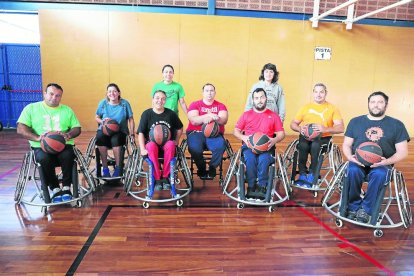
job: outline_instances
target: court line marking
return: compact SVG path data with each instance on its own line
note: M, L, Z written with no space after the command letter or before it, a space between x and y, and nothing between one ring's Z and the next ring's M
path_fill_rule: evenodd
M5 177L9 175L19 168L20 168L20 165L18 165L8 171L0 175L0 180Z

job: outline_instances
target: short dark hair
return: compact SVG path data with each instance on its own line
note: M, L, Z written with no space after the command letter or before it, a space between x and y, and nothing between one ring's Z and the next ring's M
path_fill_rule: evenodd
M368 104L369 102L371 98L371 97L375 96L379 96L378 95L383 97L387 106L389 98L384 92L380 91L376 91L376 92L371 93L368 98Z
M107 91L108 89L108 88L113 87L120 93L121 91L118 86L118 85L114 83L111 83L107 85ZM121 95L119 95L118 98L119 101L121 99ZM107 96L107 100L109 101L109 99Z
M212 86L214 89L215 91L215 86L214 85L210 83L207 83L203 85L202 89L203 91L205 87L208 86Z
M263 88L259 87L260 88L256 88L252 93L252 99L254 98L254 94L259 92L263 92L266 98L267 98L267 94L265 90Z
M49 83L48 85L47 83L46 90L50 87L55 87L57 89L61 90L63 93L63 89L59 84L55 83Z
M163 72L165 68L170 67L172 70L174 74L174 69L172 65L168 64L167 64L163 66L162 71Z
M274 73L273 80L272 78L272 83L276 83L278 81L279 77L279 72L277 70L276 65L275 65L271 63L268 63L264 65L261 71L261 73L259 77L259 80L264 80L264 71L267 70L272 70Z
M166 92L162 90L156 90L153 95L153 99L156 93L163 93L166 98Z
M323 87L325 91L326 92L327 92L327 88L325 84L321 83L317 83L315 84L313 89L315 89L315 87L320 86L318 87Z

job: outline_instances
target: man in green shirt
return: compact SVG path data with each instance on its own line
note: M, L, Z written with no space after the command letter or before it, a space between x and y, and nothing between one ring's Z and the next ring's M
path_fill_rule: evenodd
M81 132L81 126L75 114L71 108L60 103L63 92L62 86L54 83L47 84L46 90L43 94L44 100L40 102L32 103L26 106L23 110L18 120L17 133L28 139L31 147L34 150L36 161L41 164L43 179L41 179L43 185L49 186L53 193L51 200L52 203L58 203L64 201L68 201L72 199L72 194L70 191L70 186L72 182L72 173L75 157L73 149L74 142L73 138L79 136ZM50 154L43 151L40 146L40 142L44 135L51 131L57 131L66 139L66 145L63 151L57 154ZM62 167L63 181L63 186L61 190L55 171L56 166ZM50 203L50 195L44 195L45 203Z

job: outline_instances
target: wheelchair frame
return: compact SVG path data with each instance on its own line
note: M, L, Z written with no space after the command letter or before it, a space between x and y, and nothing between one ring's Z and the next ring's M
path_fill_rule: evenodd
M87 147L85 154L86 158L84 159L89 168L94 158L95 164L94 168L90 168L89 171L91 175L95 174L93 176L95 180L94 191L98 185L103 184L107 182L120 181L125 178L125 172L122 176L118 177L110 178L102 178L101 173L102 163L100 159L100 153L98 148L96 145L96 136L93 136L90 140ZM137 147L135 141L129 135L127 137L126 145L123 146L121 150L121 156L124 156L123 161L125 160L125 153L126 151L129 157L132 153ZM108 166L115 166L116 162L114 157L113 157L108 154ZM126 165L125 162L122 162L122 170L125 171Z
M348 219L346 216L347 205L340 205L343 198L342 192L347 168L349 163L348 161L341 164L336 173L329 184L329 188L324 195L322 202L322 206L330 213L336 217L335 222L338 227L342 227L344 221L354 224L375 229L373 233L375 237L382 237L383 233L382 229L387 228L394 228L402 226L408 228L412 222L412 214L406 184L402 173L394 168L392 168L390 182L386 185L384 185L380 192L381 198L376 204L372 217L377 217L377 219L371 219L371 222L363 223ZM339 195L339 200L331 200L335 195ZM399 216L397 215L393 215L398 212ZM389 214L392 210L393 214ZM397 204L393 203L395 200Z
M151 170L151 165L148 172L143 171L144 162L150 162L149 158L141 156L139 148L134 149L132 153L128 158L127 166L125 170L124 189L127 194L138 200L143 201L143 207L148 209L151 203L165 203L175 201L177 206L180 207L183 205L183 198L190 194L193 188L193 181L191 175L184 153L180 147L176 147L176 156L175 158L176 162L171 172L174 172L173 179L170 179L171 191L175 190L182 193L172 194L170 198L166 198L156 199L152 198L154 186L152 171ZM175 187L181 183L181 181L178 177L178 172L181 172L186 185L185 187ZM146 185L142 188L141 178L145 178Z
M232 156L235 154L233 150L229 141L223 137L225 141L226 146L225 150L225 154L222 158L219 168L219 184L222 185L224 181L223 176L223 162L227 160L231 160ZM190 166L189 166L192 178L193 178L194 174L194 167L195 163L190 153L189 154L185 159L190 160ZM204 160L205 159L206 163L208 163L211 158L212 153L208 150L204 150L203 155ZM184 154L188 148L188 146L187 139L183 139L181 142L180 147L182 150Z
M47 193L50 197L49 188L41 183L41 172L40 168L41 166L35 159L34 150L31 150L25 154L18 177L15 190L14 199L17 204L23 203L29 205L42 207L41 210L44 215L47 215L48 207L66 204L70 204L73 206L82 207L82 199L91 193L94 187L94 181L90 174L84 158L79 149L74 146L73 148L75 156L75 165L72 172L72 182L73 198L72 200L56 203L46 203L45 201L44 194ZM33 181L36 188L35 194L29 199L25 197L28 181ZM79 175L80 171L83 174L89 187L85 187L79 184Z
M298 152L297 147L300 139L296 139L289 144L284 153L282 160L287 172L288 172L289 183L289 191L290 195L293 191L293 188L297 188L312 191L314 197L318 197L318 192L326 190L330 181L329 177L335 174L339 166L342 162L342 155L340 150L338 146L333 143L333 139L330 140L328 144L321 146L319 155L318 159L317 170L318 174L316 175L311 188L299 186L295 183L295 178L297 173L298 156ZM328 160L328 165L324 166L327 158ZM326 171L322 176L321 171Z
M224 194L237 202L237 209L243 209L245 204L259 206L264 206L268 207L269 212L273 212L276 205L281 203L289 199L288 180L285 167L283 165L281 155L276 153L273 157L276 161L270 165L269 172L269 182L267 186L267 191L266 195L267 201L252 199L246 199L244 193L245 189L244 172L244 161L242 161L242 151L240 148L231 158L230 166L228 168L226 176L223 182L222 189ZM278 183L279 179L282 182L284 195L278 192ZM236 184L234 188L229 185L233 176L236 178ZM277 169L275 168L277 163Z

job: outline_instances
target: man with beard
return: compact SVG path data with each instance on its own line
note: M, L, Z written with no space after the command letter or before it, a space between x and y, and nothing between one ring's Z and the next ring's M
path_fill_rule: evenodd
M248 185L246 197L249 198L256 198L261 200L265 199L266 191L266 186L269 178L268 171L270 165L274 160L270 151L276 143L280 142L285 136L283 125L280 118L277 114L266 108L267 96L263 88L257 88L252 92L253 108L243 113L236 124L234 131L234 136L243 142L242 149L242 153L245 160L246 168L246 173ZM268 147L268 151L260 154L256 154L247 146L251 144L248 142L249 136L257 132L261 132L265 134L271 139Z
M344 155L349 161L346 181L349 186L348 197L348 207L347 218L353 220L363 223L368 223L372 214L375 203L381 186L389 182L391 166L407 157L408 153L408 146L407 144L410 140L407 130L402 122L394 118L385 115L389 97L384 93L380 91L371 94L368 98L368 104L369 114L360 116L352 119L349 124L345 133L343 145L343 151ZM362 143L368 141L375 142L380 146L383 152L383 156L381 161L370 166L366 167L357 160L355 154L356 148ZM368 177L368 188L363 198L361 198L361 186L367 175Z
M327 89L323 83L316 83L313 89L313 102L310 103L301 108L292 121L290 126L292 130L300 133L299 138L299 142L297 147L298 151L298 159L299 177L296 183L299 186L311 188L315 181L316 181L315 176L320 174L316 170L321 147L328 144L332 137L332 134L338 134L344 132L344 124L339 110L332 104L326 101ZM314 131L320 132L321 136L312 140L308 140L302 135L309 124L313 124ZM311 158L311 162L308 170L307 165L308 155L310 154Z

